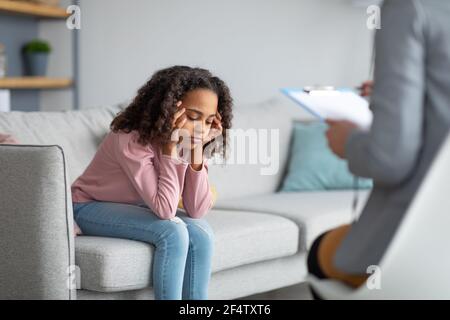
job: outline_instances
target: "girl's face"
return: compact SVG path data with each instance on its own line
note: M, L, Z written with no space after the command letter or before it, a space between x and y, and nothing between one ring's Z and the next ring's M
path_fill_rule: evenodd
M213 91L206 89L196 89L186 93L182 100L181 108L185 108L185 114L186 120L185 124L182 128L187 134L188 132L191 139L190 143L190 147L193 148L199 145L203 146L203 143L208 135L218 110L218 97ZM182 143L186 146L189 144Z

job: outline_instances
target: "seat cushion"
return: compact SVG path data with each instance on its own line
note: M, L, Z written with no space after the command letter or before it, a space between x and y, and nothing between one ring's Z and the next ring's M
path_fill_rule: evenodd
M212 265L212 271L216 272L247 264L293 255L298 252L298 244L299 232L298 227L294 222L282 217L265 213L247 212L239 210L212 210L206 218L214 231L215 237L214 255ZM86 236L80 236L75 239L76 247L76 264L80 268L81 282L81 288L95 291L106 292L140 289L152 285L151 270L154 247L147 243L123 239Z
M346 223L349 223L352 219L352 205L354 192L350 191L321 191L319 192L307 192L277 193L257 196L223 200L219 199L216 205L216 209L239 210L265 212L285 217L293 221L298 225L300 233L299 246L299 250L307 250L317 236L326 231ZM359 198L358 213L367 201L370 190L359 191Z

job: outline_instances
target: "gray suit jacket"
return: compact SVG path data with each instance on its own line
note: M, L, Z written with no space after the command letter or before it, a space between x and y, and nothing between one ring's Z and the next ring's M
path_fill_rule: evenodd
M369 132L353 131L346 146L346 156L349 162L350 170L357 175L374 179L374 189L358 221L354 223L349 233L337 251L334 261L336 266L346 272L365 274L368 266L378 265L440 146L450 129L450 0L386 0L381 12L381 27L376 36L375 86L370 108L374 111L374 121ZM440 210L437 205L429 210Z

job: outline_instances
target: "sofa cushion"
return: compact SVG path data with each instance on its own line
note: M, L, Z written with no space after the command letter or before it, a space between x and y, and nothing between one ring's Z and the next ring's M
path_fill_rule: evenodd
M11 135L17 139L21 144L30 145L58 145L62 147L64 151L68 166L69 179L71 184L82 173L94 156L98 146L101 142L106 134L109 130L109 126L116 113L124 108L125 104L119 104L114 106L91 108L73 111L39 112L22 112L16 111L4 113L0 113L0 132Z
M212 266L213 272L219 271L247 264L293 255L298 252L299 229L295 223L285 218L269 214L239 211L212 210L206 218L214 231L215 237L215 248ZM76 249L76 263L81 273L81 288L95 291L108 292L132 290L146 287L152 285L151 271L153 252L153 246L143 242L114 238L80 236L75 239Z
M249 197L238 198L226 200L219 200L216 204L217 209L254 211L259 212L266 212L285 217L297 223L300 232L299 245L299 250L307 250L317 236L326 231L346 223L349 223L352 219L352 205L354 192L350 191L323 191L319 192L306 192L278 193ZM359 191L359 198L358 213L367 201L370 191L364 190Z

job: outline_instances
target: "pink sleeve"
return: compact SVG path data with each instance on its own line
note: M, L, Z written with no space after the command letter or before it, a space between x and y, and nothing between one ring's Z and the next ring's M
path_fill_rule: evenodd
M128 177L143 200L152 211L162 219L170 219L175 217L186 172L187 162L181 162L166 155L162 155L161 159L159 176L153 164L155 154L150 147L140 145L131 134L119 134L117 149L117 155L118 161Z
M189 165L186 171L185 184L182 197L183 201L183 205L188 215L193 218L201 218L207 214L212 205L212 195L210 189L208 178L208 168L204 159L201 170L197 171L195 170Z
M11 135L9 134L4 134L0 133L0 144L19 144L18 140Z

